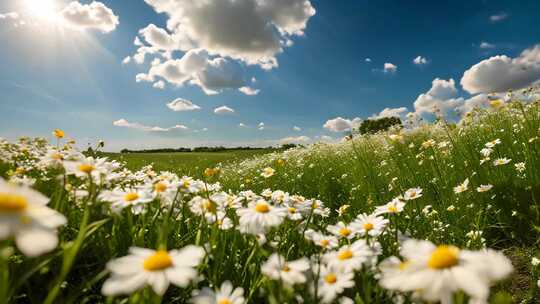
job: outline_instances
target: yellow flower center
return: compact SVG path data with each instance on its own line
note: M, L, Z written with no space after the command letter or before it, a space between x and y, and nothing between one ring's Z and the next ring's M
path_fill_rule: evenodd
M428 266L433 269L443 269L453 267L459 263L459 250L456 246L451 246L441 245L436 248L432 253L428 261Z
M57 160L63 160L63 158L62 154L58 153L53 153L51 156L52 159Z
M255 210L260 213L267 213L271 210L270 209L269 205L265 202L258 202L255 207Z
M28 207L28 203L27 199L23 196L14 194L4 193L0 193L0 213L15 213L23 211Z
M144 260L144 262L143 266L145 270L150 271L158 271L166 269L172 266L173 262L167 251L161 250L160 250L156 252L156 253Z
M320 240L320 245L323 247L327 247L329 245L330 241L326 239L322 239L324 240Z
M369 223L365 223L363 226L363 227L366 231L370 231L370 230L374 229L374 225L373 224L368 222Z
M289 207L288 209L289 213L293 213L293 214L297 212L297 209L293 207Z
M392 205L388 207L388 211L392 213L397 213L398 211L397 207L394 205Z
M232 303L229 299L225 298L224 299L220 299L217 303L218 304L232 304Z
M335 274L331 273L327 275L324 278L325 281L329 284L335 284L337 281L337 276Z
M214 213L217 211L217 207L216 206L211 200L205 199L204 200L202 204L202 208L207 212Z
M95 169L95 167L89 164L83 164L79 165L78 169L82 172L89 174Z
M155 191L158 192L163 192L167 190L167 185L164 183L161 182L157 183L154 187Z
M185 180L183 183L183 187L186 188L188 188L190 185L190 181L189 180Z
M133 192L129 193L128 193L124 196L124 200L128 202L131 202L136 200L140 197L139 196L137 193Z
M408 261L403 261L405 262L401 262L398 267L400 267L398 268L402 271L404 270L409 266L410 262Z
M291 270L289 266L288 265L284 265L282 269L283 272L289 272Z
M18 167L15 172L17 173L15 174L20 174L18 175L24 174L25 170L24 168L20 167Z
M352 258L353 257L353 253L352 251L347 249L348 250L344 250L338 253L338 259L344 261L342 260L347 260Z
M339 230L339 234L342 236L346 237L350 235L351 234L351 230L347 228L342 228Z

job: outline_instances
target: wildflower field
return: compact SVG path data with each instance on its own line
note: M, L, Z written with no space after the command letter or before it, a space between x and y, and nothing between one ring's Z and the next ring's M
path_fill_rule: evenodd
M158 170L149 166L130 171L124 163L82 153L71 147L63 131L56 129L54 141L24 138L15 143L0 141L0 299L6 303L213 303L221 304L272 303L539 303L540 253L538 249L540 228L540 103L515 101L472 112L457 124L408 122L405 127L373 135L365 135L335 144L320 144L262 155L216 167L200 168L197 179L181 174L181 163L169 162Z

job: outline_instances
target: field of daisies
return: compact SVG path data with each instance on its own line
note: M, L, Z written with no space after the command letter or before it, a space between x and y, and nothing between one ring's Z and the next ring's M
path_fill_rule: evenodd
M540 298L539 238L540 222L540 101L497 101L488 109L472 111L457 124L441 120L428 124L411 118L404 127L373 135L364 135L336 144L320 144L261 156L216 168L206 168L200 180L171 171L155 172L150 165L132 173L121 163L90 153L77 151L62 130L54 130L55 141L23 138L16 142L0 141L0 302L5 303L192 303L200 304L293 303L538 303Z

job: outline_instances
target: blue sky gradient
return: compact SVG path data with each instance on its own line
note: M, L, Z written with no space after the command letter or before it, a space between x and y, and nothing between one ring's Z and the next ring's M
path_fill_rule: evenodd
M513 58L540 42L540 27L536 26L540 11L540 1L455 1L345 0L335 1L311 0L317 14L310 18L304 36L293 37L294 44L277 56L279 67L266 71L257 66L241 65L246 75L258 79L252 86L261 91L257 96L247 96L235 90L227 90L217 95L207 95L197 86L187 84L178 88L168 84L164 90L154 89L151 83L137 83L134 75L148 71L148 65L122 64L122 60L136 51L133 41L139 30L151 23L164 28L168 17L157 13L143 1L123 1L102 0L120 19L119 25L109 33L94 31L73 33L68 30L37 29L29 26L15 27L5 20L0 20L0 108L0 136L10 139L25 135L49 137L54 128L64 129L69 136L81 140L81 144L103 139L107 150L209 145L270 145L285 137L304 135L314 139L325 134L338 139L341 135L322 128L326 120L340 116L348 118L366 118L386 107L407 107L411 112L418 95L430 90L433 78L454 79L460 96L471 97L459 84L464 72L472 66L495 55L506 55ZM121 118L149 126L170 127L180 123L190 129L165 132L152 132L114 126L113 122ZM177 98L187 99L203 108L197 111L173 112L165 104ZM0 2L0 14L16 11L20 8L14 0ZM223 104L236 110L232 115L217 115L212 111ZM383 73L383 65L388 62L398 66L395 73ZM428 63L420 66L412 62L419 55L427 58ZM494 22L489 18L495 15L507 15L504 20ZM266 129L260 131L256 126L263 121ZM491 44L489 48L481 48L482 41ZM303 131L293 131L293 126L299 126ZM239 123L247 124L246 128L237 127ZM174 52L175 59L182 53Z

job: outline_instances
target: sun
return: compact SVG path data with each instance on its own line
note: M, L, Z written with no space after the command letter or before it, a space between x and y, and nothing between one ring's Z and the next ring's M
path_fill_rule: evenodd
M56 0L24 0L24 2L27 12L37 18L43 21L51 22L55 22L59 20L58 13L58 5Z

